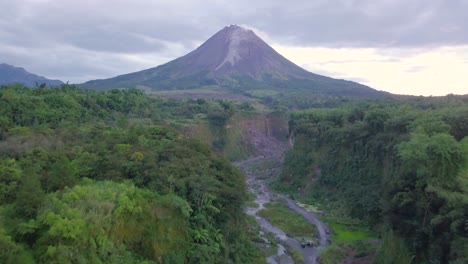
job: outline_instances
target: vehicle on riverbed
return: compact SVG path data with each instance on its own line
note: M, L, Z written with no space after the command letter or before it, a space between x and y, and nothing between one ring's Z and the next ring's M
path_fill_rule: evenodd
M312 247L314 246L314 242L311 240L307 240L306 242L304 238L301 243L301 247L304 248L307 246L308 247Z

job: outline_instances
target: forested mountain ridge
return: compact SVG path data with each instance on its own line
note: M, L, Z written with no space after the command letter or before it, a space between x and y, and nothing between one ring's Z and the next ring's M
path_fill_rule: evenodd
M294 147L287 153L281 177L281 183L300 189L304 196L334 204L346 214L359 219L364 219L383 234L383 244L375 259L375 263L465 263L468 259L466 245L468 241L466 221L468 212L468 97L450 96L435 98L416 98L398 101L364 102L328 109L312 109L291 114L290 134L294 141Z
M0 85L12 84L19 83L29 87L34 87L42 85L54 86L58 86L64 83L59 80L53 80L27 72L25 69L17 67L3 63L0 63Z
M322 95L368 97L387 97L391 94L373 89L369 87L355 82L327 77L309 72L296 65L282 56L256 35L253 31L235 25L231 25L219 31L196 49L188 54L160 66L133 73L126 74L107 79L89 81L79 85L84 87L96 89L125 88L132 88L139 87L154 90L180 90L193 89L208 86L217 86L232 93L243 93L250 95L253 90L286 93L296 92L305 95Z
M66 85L55 89L46 88L30 89L16 85L0 87L0 259L2 263L60 263L69 262L92 263L256 263L264 258L250 240L241 206L247 197L244 176L226 160L196 140L188 139L173 129L155 124L162 114L157 110L158 103L137 90L114 90L103 92L85 90Z

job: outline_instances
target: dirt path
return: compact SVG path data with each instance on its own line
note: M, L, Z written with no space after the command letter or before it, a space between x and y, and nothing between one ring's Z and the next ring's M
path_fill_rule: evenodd
M258 223L264 232L270 232L274 234L276 239L279 243L277 254L267 258L268 263L274 263L285 264L294 263L290 255L282 244L287 246L302 253L305 263L309 264L313 264L317 263L317 257L320 251L328 246L328 236L326 233L326 225L317 218L315 213L308 211L297 205L295 201L283 195L277 194L268 188L266 181L278 174L281 168L283 155L287 148L287 143L279 141L272 137L267 135L263 135L254 131L256 138L254 139L258 144L259 154L244 161L234 163L234 165L240 168L246 173L248 186L250 192L256 195L255 202L259 207L247 207L246 213L255 217ZM284 200L289 208L303 216L308 222L315 225L318 231L318 246L302 248L299 241L286 235L285 232L274 226L265 219L257 215L257 212L263 209L266 203L278 201L279 200Z
M284 199L287 203L288 207L301 215L310 223L315 225L319 234L318 238L319 246L313 248L311 253L308 257L308 263L317 263L317 259L319 252L328 246L329 244L328 240L329 236L326 232L327 228L325 224L318 219L315 212L310 212L299 206L291 199L283 196ZM304 255L304 260L307 257Z

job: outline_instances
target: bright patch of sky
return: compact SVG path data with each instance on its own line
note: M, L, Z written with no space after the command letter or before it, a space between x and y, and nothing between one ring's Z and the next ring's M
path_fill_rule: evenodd
M353 80L369 86L379 90L383 90L398 94L422 95L427 96L431 95L462 94L468 94L468 46L441 47L425 50L410 49L400 50L396 49L358 48L327 48L299 47L279 45L272 45L275 49L284 56L309 71L335 78Z

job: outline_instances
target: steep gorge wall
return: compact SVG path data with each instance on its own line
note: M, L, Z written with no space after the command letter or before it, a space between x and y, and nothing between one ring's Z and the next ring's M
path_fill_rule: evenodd
M460 250L467 240L464 220L468 214L467 191L466 185L468 166L468 130L464 125L468 111L465 102L449 101L450 105L445 101L437 108L439 102L426 99L425 104L403 102L382 103L378 105L359 105L346 108L328 109L314 109L292 114L290 131L294 136L292 148L285 156L280 182L291 189L300 190L303 195L316 200L325 201L349 216L366 221L373 226L384 230L389 229L404 241L408 259L413 259L412 263L463 263L466 259L466 251ZM395 238L385 240L382 248L390 250L379 253L379 259L398 259L402 250L391 251ZM432 104L433 109L427 109L426 104Z
M231 160L241 160L246 158L251 155L264 155L276 150L277 142L286 142L288 133L288 117L285 113L251 113L247 114L243 113L237 114L231 117L223 127L214 127L207 122L187 125L183 131L186 136L197 139L209 145L218 152L222 153Z

